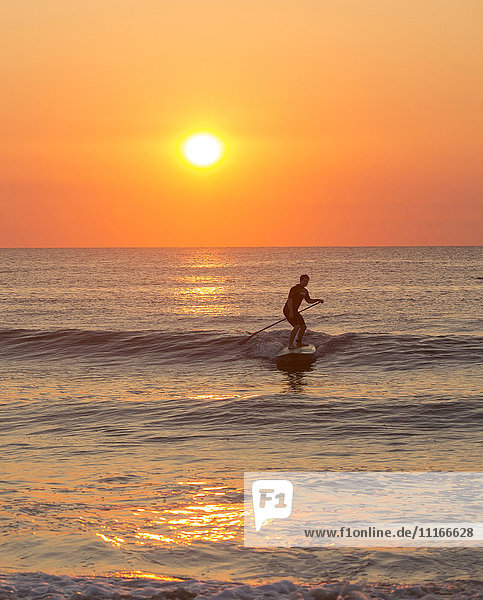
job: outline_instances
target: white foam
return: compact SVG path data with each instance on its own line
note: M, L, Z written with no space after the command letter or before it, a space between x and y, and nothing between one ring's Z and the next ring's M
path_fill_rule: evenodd
M288 342L288 332L284 330L277 330L270 332L264 332L253 337L247 344L249 353L253 356L258 358L275 359L278 353Z
M150 600L151 598L171 600L252 600L256 599L305 600L417 600L481 600L482 582L472 581L440 584L412 585L381 583L376 584L340 582L320 585L298 584L285 580L258 585L218 581L207 581L189 580L176 582L140 577L110 577L106 576L82 577L58 576L40 572L28 573L0 574L0 598L4 600L21 598L27 600L94 600L109 599L118 600L129 599Z

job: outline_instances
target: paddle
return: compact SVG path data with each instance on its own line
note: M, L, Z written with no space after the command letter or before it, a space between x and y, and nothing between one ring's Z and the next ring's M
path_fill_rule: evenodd
M286 320L286 318L283 318L271 324L262 329L255 332L245 339L240 341L238 345L242 345L244 344L250 339L257 334L262 332L274 326L275 325L280 323ZM303 312L323 302L324 301L320 302L316 302L305 308L298 312Z

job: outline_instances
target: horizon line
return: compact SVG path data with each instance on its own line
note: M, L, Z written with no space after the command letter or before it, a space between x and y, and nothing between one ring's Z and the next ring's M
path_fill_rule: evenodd
M269 245L265 246L255 245L234 246L206 245L170 246L94 246L0 246L0 250L21 249L119 249L177 249L198 248L217 249L224 248L228 249L259 248L446 248L450 247L459 248L478 248L483 247L483 244L399 244L389 245L385 244L367 245L346 245L318 245L296 246L287 246Z

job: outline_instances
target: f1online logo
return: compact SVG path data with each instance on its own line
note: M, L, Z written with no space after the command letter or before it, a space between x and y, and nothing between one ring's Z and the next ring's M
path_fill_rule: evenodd
M259 531L266 522L271 519L284 519L289 517L292 511L293 495L293 484L288 480L265 480L256 480L252 485L252 495L255 525L255 530Z

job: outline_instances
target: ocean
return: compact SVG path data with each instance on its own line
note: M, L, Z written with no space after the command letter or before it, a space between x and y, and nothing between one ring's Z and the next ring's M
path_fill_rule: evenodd
M305 248L158 248L0 249L0 421L2 444L0 495L0 590L10 598L22 587L25 597L64 597L54 583L61 582L71 598L81 581L95 588L100 582L135 581L146 591L181 582L218 592L234 581L252 598L269 590L286 598L320 582L365 581L372 591L377 582L418 585L462 582L463 588L482 579L483 551L473 548L310 548L252 549L243 547L243 473L249 471L482 471L481 365L482 361L481 294L483 271L481 247L313 247ZM309 294L326 302L304 313L308 327L305 340L317 346L316 362L301 369L279 369L274 357L288 340L289 326L283 322L241 344L249 334L279 319L289 289L304 272L310 275Z

